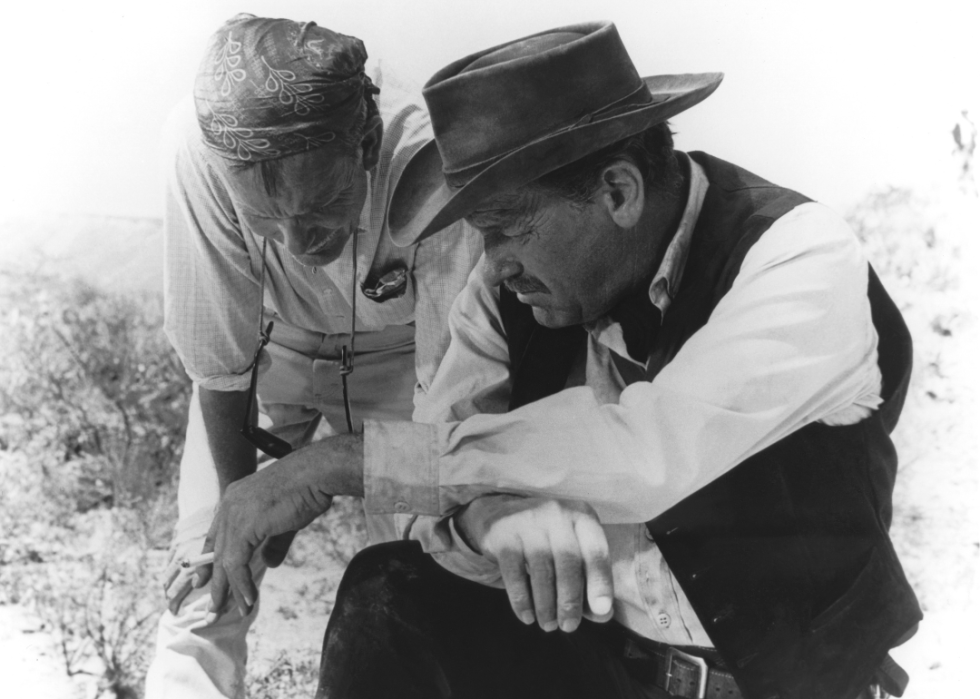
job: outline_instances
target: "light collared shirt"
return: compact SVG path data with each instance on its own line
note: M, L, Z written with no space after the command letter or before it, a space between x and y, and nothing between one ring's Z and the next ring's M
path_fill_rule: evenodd
M643 525L739 463L812 421L840 424L861 420L881 402L876 338L867 297L867 265L854 234L840 217L819 204L807 203L779 218L749 251L729 292L720 301L707 321L652 381L625 385L613 361L613 353L630 360L619 326L606 318L589 328L584 383L507 413L510 385L508 348L497 307L498 291L485 283L477 267L449 316L453 341L431 389L415 410L416 423L367 422L365 434L365 502L368 512L399 512L403 535L417 539L449 570L486 584L501 585L497 567L466 549L448 516L480 495L503 492L587 501L597 512L609 542L614 576L614 618L641 635L665 643L711 646L708 636ZM708 183L700 166L691 161L690 191L681 224L650 287L650 301L666 310L681 278L690 240Z
M261 281L263 237L256 235L239 216L224 177L227 165L203 143L191 98L176 107L165 134L166 194L165 223L165 330L193 381L211 390L244 390L250 381L246 370L254 354L263 304ZM378 68L372 77L381 90L377 103L385 126L378 166L369 171L367 196L360 216L357 249L356 331L379 332L388 326L416 323L416 368L421 392L427 389L450 340L446 321L451 304L483 250L479 234L463 221L415 246L395 248L387 232L386 211L394 186L412 155L433 137L419 91L398 81L389 70ZM323 268L304 267L278 243L270 240L267 248L264 306L278 316L276 323L329 335L349 333L352 311L353 236L339 258ZM372 286L384 273L400 267L407 269L407 288L402 295L379 302L363 295L364 286Z

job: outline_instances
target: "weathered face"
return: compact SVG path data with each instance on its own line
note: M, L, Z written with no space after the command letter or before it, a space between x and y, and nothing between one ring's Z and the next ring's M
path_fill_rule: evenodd
M270 195L266 190L259 167L229 172L231 193L244 223L258 235L270 238L283 245L302 265L323 266L337 259L352 235L356 232L367 189L367 175L358 150L339 147L321 149L286 157L281 160L282 176L277 184L275 195Z
M492 198L466 219L483 234L486 262L483 272L490 285L502 284L517 294L520 301L531 306L536 320L546 327L561 327L593 321L610 310L621 292L626 279L616 271L626 263L623 238L600 200L579 204L534 190L526 189Z

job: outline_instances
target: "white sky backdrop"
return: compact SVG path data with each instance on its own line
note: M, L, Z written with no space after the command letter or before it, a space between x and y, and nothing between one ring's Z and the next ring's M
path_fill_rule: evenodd
M980 65L976 2L819 2L610 0L360 0L263 1L259 0L110 0L37 2L19 0L4 10L4 35L0 42L2 105L0 112L0 217L63 212L147 216L161 215L157 138L169 108L190 89L207 36L237 11L312 21L364 39L371 57L380 57L422 83L441 66L470 52L551 27L597 19L614 20L641 75L722 70L727 78L714 96L673 121L681 149L704 149L842 210L875 185L892 184L927 188L953 175L951 129L960 110L970 108L974 122L980 115Z

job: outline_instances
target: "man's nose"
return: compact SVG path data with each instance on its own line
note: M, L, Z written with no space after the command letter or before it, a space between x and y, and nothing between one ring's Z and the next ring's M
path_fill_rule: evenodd
M494 255L488 252L485 258L483 273L485 279L490 286L495 286L509 279L520 276L523 272L523 267L519 262L508 257Z
M283 239L283 244L290 253L297 254L303 254L310 246L314 232L314 228L305 224L298 218L281 219L278 223L278 227Z

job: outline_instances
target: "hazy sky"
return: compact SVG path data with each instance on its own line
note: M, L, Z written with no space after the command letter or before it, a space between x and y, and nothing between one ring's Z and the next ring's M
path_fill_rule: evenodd
M641 75L675 72L724 71L727 78L713 97L673 121L681 148L706 150L843 210L872 186L889 184L927 187L952 173L950 130L961 109L971 108L975 122L980 115L976 10L974 2L814 2L610 0L367 0L355 1L168 0L152 2L110 0L38 2L19 1L4 16L6 30L0 48L4 99L0 127L4 143L0 173L0 216L63 212L160 216L158 135L169 108L189 91L207 36L236 11L309 20L364 39L369 52L422 83L438 68L467 53L547 28L596 19L614 20Z

